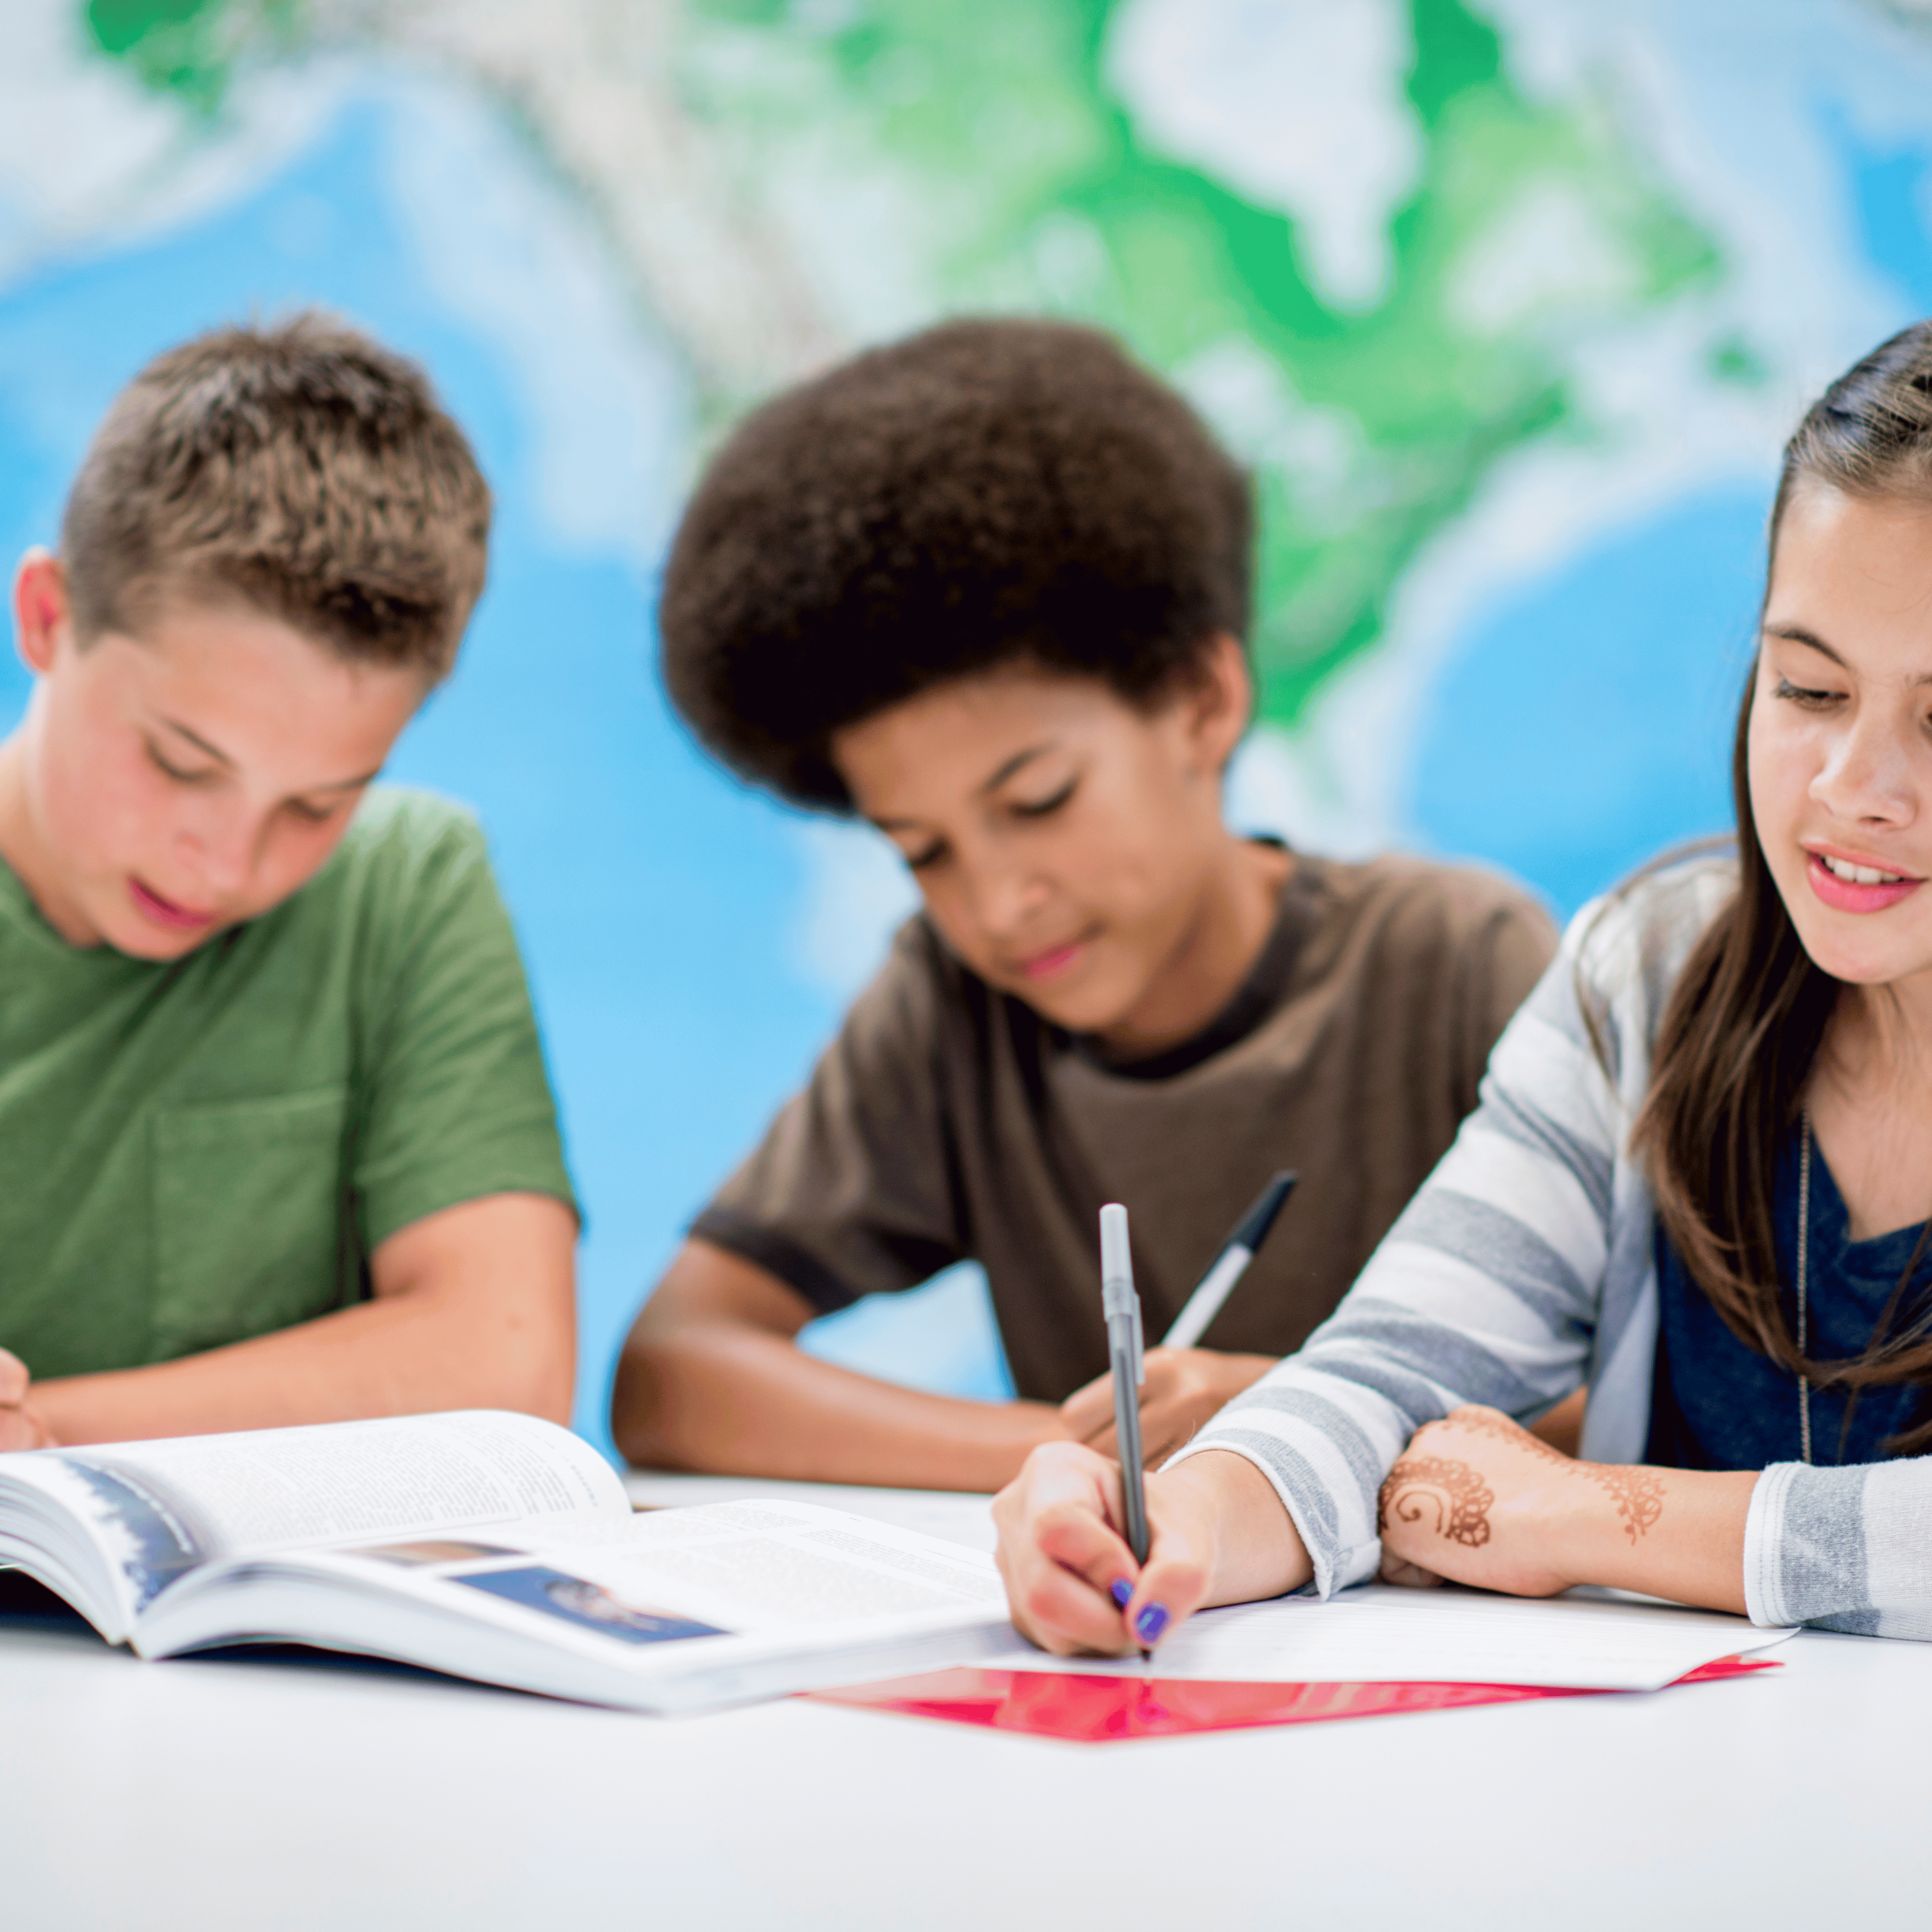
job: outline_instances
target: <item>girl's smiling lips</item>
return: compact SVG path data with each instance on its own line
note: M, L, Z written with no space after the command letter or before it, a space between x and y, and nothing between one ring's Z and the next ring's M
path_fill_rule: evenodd
M1835 910L1856 914L1885 910L1912 895L1925 882L1922 878L1905 872L1894 865L1887 865L1868 855L1853 853L1820 843L1806 845L1808 880L1813 893L1822 904ZM1843 876L1844 872L1853 869L1886 874L1884 879L1862 880Z
M200 913L179 905L157 893L138 878L130 877L129 892L137 909L152 922L176 930L201 930L214 924L216 916L214 913Z

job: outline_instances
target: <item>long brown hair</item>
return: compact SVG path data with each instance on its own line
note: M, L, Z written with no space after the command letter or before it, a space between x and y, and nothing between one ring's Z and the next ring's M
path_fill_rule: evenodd
M1701 938L1675 985L1660 1024L1651 1087L1632 1140L1648 1171L1659 1222L1695 1280L1731 1330L1750 1346L1816 1383L1850 1389L1932 1382L1932 1322L1921 1318L1895 1336L1889 1330L1921 1256L1916 1252L1862 1355L1823 1362L1802 1356L1781 1310L1772 1207L1779 1148L1799 1118L1804 1088L1842 983L1815 965L1800 942L1755 832L1749 783L1748 740L1757 674L1755 661L1746 678L1735 736L1732 772L1739 878L1736 893ZM1769 527L1772 557L1785 508L1801 486L1822 484L1853 496L1932 500L1932 320L1895 335L1835 382L1810 410L1786 446ZM1932 1418L1887 1444L1895 1453L1916 1453L1932 1445Z

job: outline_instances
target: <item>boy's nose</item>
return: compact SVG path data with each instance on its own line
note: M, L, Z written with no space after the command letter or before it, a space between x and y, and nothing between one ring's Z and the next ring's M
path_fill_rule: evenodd
M250 826L238 819L224 819L182 833L183 855L189 859L210 898L224 901L232 900L242 892L252 874L255 845Z
M998 944L1008 944L1022 937L1038 912L1047 892L1045 881L1019 868L999 868L989 870L975 881L974 896L976 914L982 929Z

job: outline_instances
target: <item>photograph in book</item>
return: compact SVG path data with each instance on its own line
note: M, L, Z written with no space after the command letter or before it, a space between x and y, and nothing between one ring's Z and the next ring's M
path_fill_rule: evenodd
M240 1642L293 1642L379 1656L510 1688L644 1710L682 1710L970 1661L1013 1640L991 1558L920 1534L805 1503L749 1501L635 1515L614 1471L569 1432L524 1415L478 1412L0 1456L0 1564L16 1564L64 1598L109 1640L152 1659Z

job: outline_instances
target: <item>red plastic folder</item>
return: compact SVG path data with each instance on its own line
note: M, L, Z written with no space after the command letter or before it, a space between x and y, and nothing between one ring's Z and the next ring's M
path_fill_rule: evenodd
M807 1694L816 1700L1081 1742L1100 1743L1229 1729L1316 1722L1576 1696L1624 1696L1652 1694L1520 1686L1421 1683L1228 1683L958 1668L926 1675ZM1778 1662L1731 1656L1701 1666L1666 1688L1783 1668Z

